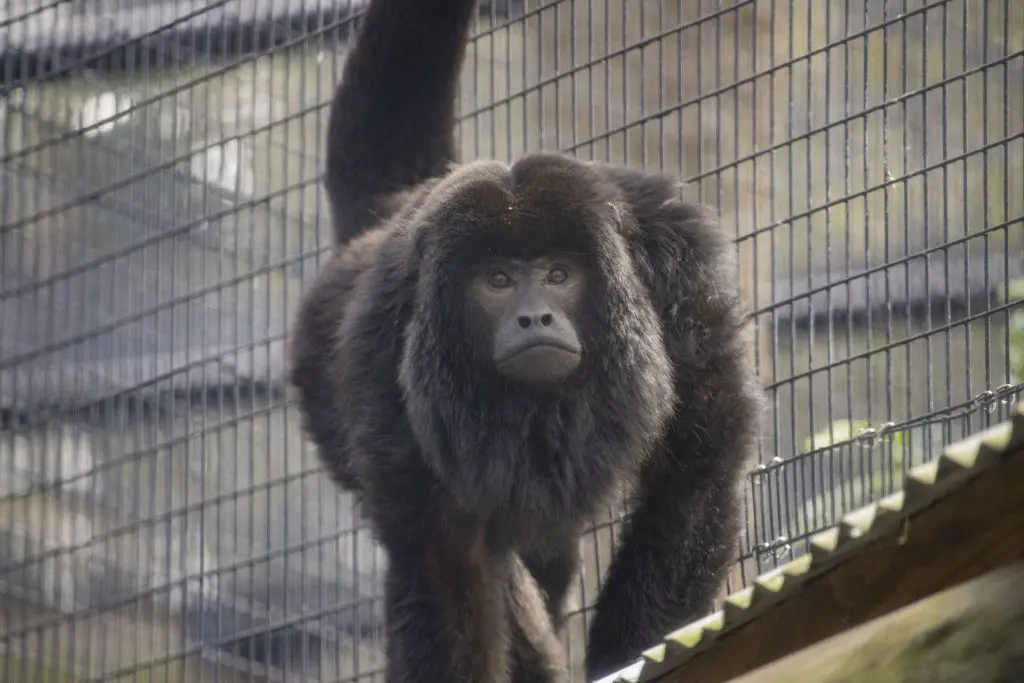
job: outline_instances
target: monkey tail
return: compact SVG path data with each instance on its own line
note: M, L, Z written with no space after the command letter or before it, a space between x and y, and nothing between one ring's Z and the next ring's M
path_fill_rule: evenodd
M454 135L456 87L476 0L371 0L331 105L327 133L327 163L325 181L331 207L336 242L342 245L388 217L394 196L409 190L426 180L444 173L456 159Z

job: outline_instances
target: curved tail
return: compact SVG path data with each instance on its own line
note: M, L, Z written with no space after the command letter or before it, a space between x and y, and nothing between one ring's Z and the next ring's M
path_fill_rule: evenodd
M454 132L456 87L476 0L372 0L362 19L358 37L349 55L330 109L327 137L326 187L330 201L336 241L340 244L360 235L389 214L388 205L392 197L444 172L456 159Z

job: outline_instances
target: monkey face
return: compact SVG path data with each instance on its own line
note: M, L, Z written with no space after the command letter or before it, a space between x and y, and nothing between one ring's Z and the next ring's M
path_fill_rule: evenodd
M580 364L582 348L577 329L582 308L581 303L587 291L587 278L584 270L568 259L542 257L526 261L518 259L494 259L485 264L469 282L468 296L481 313L492 345L491 358L497 371L510 381L526 383L555 383L569 376Z

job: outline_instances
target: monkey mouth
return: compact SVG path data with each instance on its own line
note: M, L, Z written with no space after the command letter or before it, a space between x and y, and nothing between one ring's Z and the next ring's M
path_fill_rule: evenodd
M580 349L563 340L533 338L526 343L518 345L496 362L496 368L500 373L513 382L531 384L548 384L557 383L570 375L580 364Z
M533 339L524 343L515 345L499 358L495 359L498 365L517 360L529 360L529 356L537 357L566 354L576 356L580 355L580 348L559 339Z

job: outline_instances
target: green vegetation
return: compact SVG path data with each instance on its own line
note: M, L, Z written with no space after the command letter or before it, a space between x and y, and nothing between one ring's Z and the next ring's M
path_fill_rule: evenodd
M1016 383L1024 381L1024 305L1013 305L1011 309L1009 320L1009 345L1011 382ZM1007 302L1024 302L1024 279L1019 279L1009 283L1007 293Z

